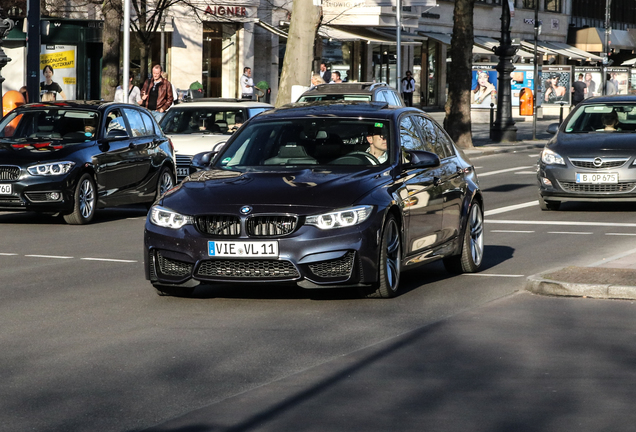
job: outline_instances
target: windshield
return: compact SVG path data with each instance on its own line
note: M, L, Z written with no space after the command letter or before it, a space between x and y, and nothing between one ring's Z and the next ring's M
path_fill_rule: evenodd
M325 95L310 95L302 96L297 102L303 102L326 101L340 100L353 101L359 101L366 102L371 101L371 95L359 94L327 94Z
M239 132L238 136L228 145L216 159L214 167L227 169L249 167L273 166L282 167L296 167L302 165L326 165L367 166L382 165L389 162L391 140L390 133L390 124L387 120L335 118L312 118L308 119L290 119L271 121L252 122Z
M618 132L623 133L632 133L636 132L636 104L620 103L600 103L592 105L585 105L579 106L567 123L564 133L614 133Z
M236 108L232 109L225 108L205 107L190 107L178 108L169 109L160 124L163 131L168 134L194 134L203 133L224 134L231 135L246 120L244 110Z
M55 140L64 145L64 141L71 142L94 140L101 115L95 111L43 108L45 109L32 109L21 111L15 111L6 116L0 123L0 137L5 141L25 142L30 141Z

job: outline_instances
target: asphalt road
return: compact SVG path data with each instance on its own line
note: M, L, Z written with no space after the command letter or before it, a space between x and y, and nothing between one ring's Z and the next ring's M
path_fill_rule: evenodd
M133 431L156 426L158 430L218 430L210 427L169 426L174 419L204 412L216 415L238 397L256 405L276 400L282 382L300 393L314 389L317 373L340 368L345 358L389 346L439 323L469 321L477 316L488 318L493 304L509 304L512 312L527 276L559 266L589 264L633 248L636 225L635 204L562 204L563 212L541 212L536 202L535 169L538 149L473 158L486 199L486 256L481 274L450 276L438 262L403 274L403 294L392 300L360 300L352 292L254 286L237 289L225 286L200 288L192 299L158 297L143 277L142 246L145 212L140 209L106 210L98 212L95 223L87 226L68 226L59 220L26 213L0 214L0 365L0 431ZM365 383L361 404L390 386L408 382L409 377L402 375L396 383L372 379ZM241 414L236 405L223 412L236 414L237 430L257 430L251 413ZM297 415L281 429L264 427L258 430L311 430L302 426L307 417ZM462 403L456 403L439 421L463 418ZM357 406L354 393L335 415L346 417L345 405L360 415L364 410ZM365 422L364 427L341 430L387 430L384 423ZM480 430L508 430L505 425L492 423ZM404 406L404 415L408 420L410 407ZM313 426L313 430L331 430L327 427ZM412 418L425 420L425 412ZM526 380L509 386L530 384ZM472 374L465 379L481 380Z

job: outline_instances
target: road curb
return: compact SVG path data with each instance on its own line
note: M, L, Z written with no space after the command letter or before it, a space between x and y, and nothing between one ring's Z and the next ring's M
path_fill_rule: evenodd
M525 289L536 294L551 296L586 297L605 299L621 299L625 300L636 299L636 286L629 286L609 284L592 284L572 283L553 280L543 278L543 275L550 272L545 272L540 274L529 276L526 280Z

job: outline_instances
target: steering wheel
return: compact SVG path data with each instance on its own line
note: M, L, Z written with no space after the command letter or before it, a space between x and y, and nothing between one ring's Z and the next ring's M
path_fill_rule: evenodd
M347 159L352 159L359 162L361 161L366 164L370 161L374 165L379 165L380 163L376 157L369 153L364 151L354 151L347 154L333 161L332 160L332 164L348 164Z

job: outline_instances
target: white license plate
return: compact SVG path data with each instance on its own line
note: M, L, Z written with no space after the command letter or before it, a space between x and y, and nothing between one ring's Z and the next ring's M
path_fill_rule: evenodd
M261 242L251 241L247 242L235 241L208 241L208 255L216 257L278 257L278 242L274 241L265 241Z
M576 173L576 183L601 184L618 184L618 173Z
M189 174L189 168L177 168L177 176L181 177L184 176L188 176Z
M0 195L11 195L12 193L12 185L10 184L0 184Z

